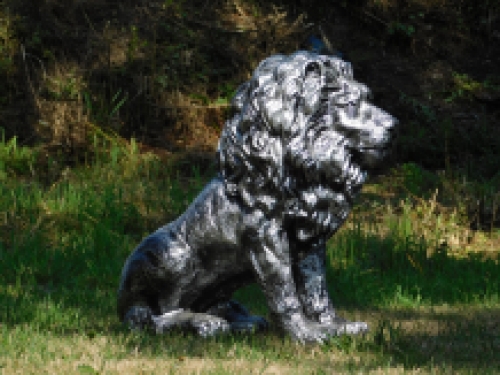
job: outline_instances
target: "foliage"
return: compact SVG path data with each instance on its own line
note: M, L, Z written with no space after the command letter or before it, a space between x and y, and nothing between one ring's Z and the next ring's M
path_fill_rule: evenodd
M15 136L6 142L4 129L0 128L0 181L4 180L9 177L15 177L32 174L37 155L36 151L30 148L18 145L17 139Z
M12 75L16 71L14 60L14 55L18 47L18 43L14 35L14 29L13 25L16 21L15 17L11 16L5 9L0 9L0 74Z
M454 87L451 90L450 96L446 100L447 102L451 102L457 99L464 98L469 100L480 95L482 91L486 90L490 90L495 92L500 93L500 86L494 84L488 80L485 80L482 82L475 80L468 75L464 74L455 73L453 76Z
M75 154L89 149L91 137L83 135L87 122L106 130L112 130L127 138L138 135L149 142L154 142L159 133L169 132L169 139L165 146L177 150L180 139L189 146L204 148L212 147L215 136L214 117L220 122L229 95L234 89L234 82L241 82L260 59L284 46L292 50L298 47L297 38L305 29L301 18L290 19L285 11L262 5L270 11L259 17L258 4L237 4L221 1L211 6L200 0L192 2L172 2L156 0L148 4L130 4L117 10L113 4L104 2L80 2L70 5L60 0L46 1L34 7L24 1L8 1L0 10L9 9L2 15L8 23L1 31L0 41L0 69L3 55L11 68L17 65L12 63L17 46L21 45L23 49L22 69L16 69L14 78L5 89L10 94L19 90L18 82L23 82L21 89L31 101L31 106L42 126L27 127L9 123L3 124L9 136L41 140L46 143L64 144L67 153ZM179 96L208 98L202 104L174 100ZM10 102L11 110L27 111ZM195 114L187 108L196 104ZM199 138L198 133L208 134Z
M128 99L128 94L123 94L121 88L108 100L102 96L95 99L92 98L90 93L86 92L83 92L83 96L86 110L91 120L108 129L115 115L118 115L121 107L125 104ZM112 129L116 131L120 129Z
M225 373L242 361L255 368L271 366L298 368L299 374L309 370L347 372L374 369L392 369L402 365L408 373L414 365L429 373L452 368L454 372L465 373L471 368L493 373L500 364L496 355L499 348L493 336L484 337L484 329L495 322L500 302L498 261L463 251L455 251L449 236L463 229L453 217L439 210L435 196L417 203L408 199L395 206L390 200L376 204L377 199L366 197L346 225L328 245L330 291L337 305L345 307L341 315L369 320L373 331L363 338L339 338L322 347L300 348L273 332L260 336L232 336L209 340L176 334L160 337L125 332L120 326L115 315L115 292L119 274L125 258L143 236L182 212L212 174L211 168L185 170L192 163L181 159L166 165L156 155L140 152L136 141L125 142L96 135L94 139L95 159L92 164L67 171L46 186L36 181L36 174L29 185L12 178L0 185L0 265L3 271L0 277L0 338L6 349L0 357L0 362L8 374L17 365L27 369L42 368L59 373L61 368L50 370L51 362L62 360L80 371L112 371L111 362L127 358L129 368L154 359L154 372L186 364L200 356L214 362L201 362L200 366L215 373ZM386 179L390 186L420 196L441 182L415 164L407 164ZM254 285L238 292L236 297L257 313L267 315L263 293ZM427 330L439 320L443 339ZM470 343L474 356L470 356L460 348ZM94 361L84 359L98 347ZM477 311L485 308L492 309L491 315ZM451 342L455 345L447 351L440 350ZM355 362L361 355L365 366ZM449 306L443 310L434 310L437 306ZM488 342L486 350L478 342ZM463 337L463 328L470 333Z

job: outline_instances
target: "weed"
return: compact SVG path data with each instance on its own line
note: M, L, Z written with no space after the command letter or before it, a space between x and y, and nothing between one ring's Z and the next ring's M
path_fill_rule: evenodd
M0 128L0 182L10 176L18 176L34 174L34 167L36 159L36 151L30 148L18 145L17 141L17 137L13 137L8 141L6 141L4 129Z
M131 62L135 60L138 54L143 48L147 47L148 43L146 40L142 40L139 36L138 30L136 26L132 25L130 28L130 33L131 35L126 52L127 61Z
M48 99L55 100L77 100L79 97L84 87L82 80L82 78L73 71L70 71L66 74L60 74L48 77L47 78L46 91L45 95L46 95Z
M2 7L0 10L0 74L10 76L15 72L16 66L14 60L14 56L18 50L19 44L15 36L14 29L15 31L14 24L19 20L14 16L12 15Z
M95 96L94 97L88 92L84 92L83 96L86 110L90 118L98 124L108 128L113 124L115 125L111 129L115 131L119 130L120 122L113 121L119 113L119 111L128 99L128 94L122 92L122 89L118 89L116 93L108 100L104 98Z
M401 35L406 37L411 38L414 36L415 30L415 26L409 24L396 21L390 24L387 30L388 34L391 35Z
M458 99L472 99L479 96L483 90L488 90L494 92L500 93L500 86L494 84L488 80L485 80L481 82L475 80L468 75L464 74L454 73L453 76L453 80L454 86L445 101L449 103L454 101Z

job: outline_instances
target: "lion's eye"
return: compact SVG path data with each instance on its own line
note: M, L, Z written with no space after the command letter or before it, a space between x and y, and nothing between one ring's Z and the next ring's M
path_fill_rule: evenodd
M348 117L352 119L357 117L359 112L357 103L353 101L349 101L347 108L347 113Z
M342 107L346 106L349 102L349 97L345 93L341 93L343 94L340 94L332 96L332 100L334 105L340 106Z

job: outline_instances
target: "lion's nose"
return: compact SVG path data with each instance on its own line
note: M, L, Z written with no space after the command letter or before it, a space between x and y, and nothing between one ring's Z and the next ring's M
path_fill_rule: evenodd
M385 112L380 112L382 113L376 113L374 117L374 121L375 123L378 127L382 127L387 131L392 131L395 127L397 124L398 120L389 114Z

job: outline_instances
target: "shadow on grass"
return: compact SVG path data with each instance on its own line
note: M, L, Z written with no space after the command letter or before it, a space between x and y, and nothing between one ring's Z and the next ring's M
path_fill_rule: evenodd
M157 337L146 334L133 334L124 330L116 316L116 288L125 258L138 242L150 204L151 212L175 216L183 211L212 173L202 169L202 175L187 175L185 170L193 164L190 158L179 160L179 176L168 182L164 173L154 177L150 169L132 159L100 166L104 170L118 170L136 162L139 173L127 177L121 172L101 175L97 170L43 191L30 192L28 187L11 194L14 199L0 209L9 215L23 217L18 227L24 235L0 243L0 281L0 321L3 327L14 331L19 326L31 330L59 335L80 335L90 338L103 333L130 350L137 348L149 355L224 359L230 352L237 358L267 358L290 361L314 361L307 349L300 349L274 332L262 335L225 337L206 340L190 335L174 334ZM384 234L363 232L359 226L349 224L333 238L328 248L328 272L330 291L335 305L344 308L342 315L349 319L367 319L373 331L364 339L340 338L322 347L323 353L333 352L357 356L364 353L375 358L363 365L366 370L377 368L388 362L411 368L417 366L457 366L464 369L490 369L499 364L494 355L498 350L500 275L498 261L473 255L458 258L449 254L446 248L437 246L415 236L410 229L413 222L402 220L388 227ZM265 315L267 311L265 300L260 289L252 285L236 293L236 298L249 307L253 313ZM50 214L39 222L42 205ZM2 186L0 192L7 196L10 190ZM449 311L439 306L449 305ZM165 205L164 209L158 209L159 204ZM434 312L431 306L438 306Z
M362 319L369 322L372 331L364 338L341 337L320 348L326 357L333 351L345 359L366 354L370 359L362 365L363 370L376 369L389 363L407 368L421 367L440 368L469 371L493 371L500 368L500 362L496 355L500 350L500 310L498 300L500 284L499 264L492 260L484 260L475 255L461 260L450 256L444 251L437 251L428 257L426 244L408 240L404 242L396 236L379 237L348 230L339 234L329 249L331 266L328 270L331 294L342 315L349 319ZM314 363L309 347L299 348L275 332L246 336L230 336L204 340L189 334L174 333L163 336L130 333L121 326L115 314L115 290L106 282L100 285L95 275L87 275L92 282L85 283L85 277L72 278L70 273L56 283L43 285L8 283L0 287L0 320L3 326L12 329L20 325L36 331L67 335L77 334L91 338L96 335L109 334L120 345L151 356L226 359L229 352L235 357L293 361L297 360ZM265 299L257 285L251 285L237 292L236 297L254 313L266 315ZM100 268L106 275L115 274L117 283L121 264L110 264L111 269ZM85 257L80 257L77 263L85 263ZM31 266L27 259L24 265L27 269Z
M384 236L364 233L358 228L344 230L335 236L329 249L329 256L331 267L328 271L331 282L331 294L334 300L343 304L361 306L389 306L412 307L448 304L452 305L470 304L479 305L498 304L500 297L500 266L497 260L485 257L479 254L464 254L461 258L449 254L446 247L429 244L422 238L416 238L410 234L403 236L399 228L392 228L390 233Z
M361 345L360 350L370 352L378 350L391 357L395 363L400 363L407 368L420 367L440 367L457 370L469 370L475 372L481 369L487 372L492 372L500 370L500 361L498 354L500 347L500 308L478 308L462 306L458 307L423 308L398 310L384 309L374 312L369 312L369 320L375 320L371 334L371 341L366 346Z

